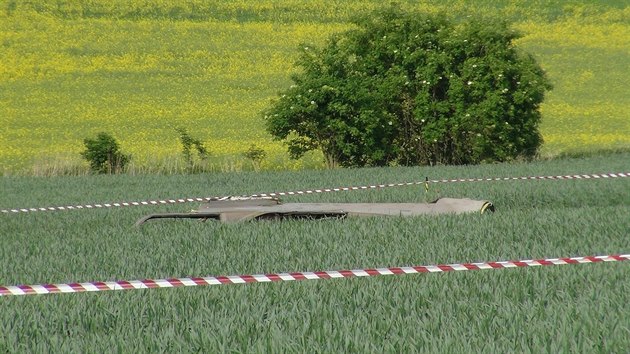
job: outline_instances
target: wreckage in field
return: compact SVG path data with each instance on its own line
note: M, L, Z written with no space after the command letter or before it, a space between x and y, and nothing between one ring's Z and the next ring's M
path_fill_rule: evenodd
M406 216L468 213L477 212L482 214L487 210L494 211L494 207L490 201L481 200L442 198L430 203L288 203L284 204L278 198L264 197L232 197L208 201L200 206L199 210L187 213L165 213L148 215L137 221L136 225L140 225L150 220L168 218L205 219L212 219L224 222L236 222L252 220L303 219L313 219L382 216Z

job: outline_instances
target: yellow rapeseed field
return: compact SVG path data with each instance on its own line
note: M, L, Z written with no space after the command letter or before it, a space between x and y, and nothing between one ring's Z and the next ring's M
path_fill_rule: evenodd
M530 50L541 63L554 83L554 90L549 93L545 102L541 108L543 114L542 131L545 141L543 154L548 156L564 152L583 151L605 148L630 148L630 91L625 80L630 74L630 26L627 21L630 17L630 7L616 15L625 15L626 21L613 21L619 18L610 13L594 18L572 18L552 23L521 23L514 26L526 35L516 43Z
M132 171L179 171L184 167L176 128L184 128L204 142L211 154L209 166L221 170L251 168L241 154L253 143L267 152L262 168L296 169L322 166L321 157L314 153L299 161L288 160L283 144L273 141L265 131L260 113L280 91L290 85L298 46L303 45L322 45L329 35L351 28L348 19L355 13L377 7L378 1L251 1L216 2L188 1L177 6L165 1L94 1L77 3L51 2L8 3L0 10L0 174L86 170L79 154L83 149L83 139L102 131L109 132L119 140L123 151L132 154ZM630 99L626 82L630 72L630 11L628 7L597 9L587 6L553 5L568 14L556 19L538 1L526 14L518 1L498 8L508 18L520 20L513 25L525 35L516 44L535 56L547 71L555 86L542 108L543 156L579 149L630 147ZM428 1L415 5L423 10L435 12L448 9L451 13L473 15L492 12L496 5L484 4L472 7L466 0L453 0L443 3Z

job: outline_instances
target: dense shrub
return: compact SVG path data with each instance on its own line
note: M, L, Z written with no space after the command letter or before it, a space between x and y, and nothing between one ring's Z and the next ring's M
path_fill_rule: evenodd
M131 156L122 153L117 142L114 137L107 133L101 131L94 140L89 138L84 139L85 150L80 154L89 162L91 170L97 173L107 173L109 174L122 172L125 166L130 160Z
M291 157L299 157L309 150L319 149L324 153L328 165L359 166L434 164L469 164L534 157L542 142L538 127L540 120L539 104L543 101L545 91L551 88L544 72L532 57L514 47L513 42L518 36L505 22L475 19L459 22L448 19L445 15L429 15L413 12L405 12L395 5L356 19L354 29L331 37L322 49L307 45L302 46L297 64L302 70L292 77L294 83L264 114L268 131L277 139L286 141Z
M252 162L252 165L255 171L257 171L260 169L260 165L267 155L266 151L263 148L259 147L255 144L251 144L250 146L243 154L244 157Z

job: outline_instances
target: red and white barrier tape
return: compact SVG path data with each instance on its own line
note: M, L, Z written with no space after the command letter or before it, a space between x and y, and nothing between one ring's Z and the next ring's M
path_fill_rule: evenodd
M436 273L440 272L478 270L541 266L545 266L623 261L630 260L630 254L614 255L528 260L454 264L423 266L377 268L331 271L279 273L275 274L242 275L206 277L156 279L77 283L9 286L0 286L0 296L25 295L34 295L60 293L94 292L116 290L134 290L156 288L170 288L196 286L276 282L361 277L370 277L382 275L398 275L424 273Z
M478 182L489 181L541 180L567 180L619 178L630 177L630 172L620 172L618 173L584 174L568 175L531 176L517 177L472 178L446 179L398 183L358 186L291 191L287 192L277 192L253 194L245 197L271 197L301 195L331 192L350 191L376 189L405 186L422 185L426 183ZM0 210L3 214L14 213L44 211L54 211L107 208L134 206L160 205L184 203L191 202L204 202L212 200L218 200L230 198L230 196L223 196L219 197L193 197L173 199L156 200L123 202L115 202L79 205L25 208L7 209Z

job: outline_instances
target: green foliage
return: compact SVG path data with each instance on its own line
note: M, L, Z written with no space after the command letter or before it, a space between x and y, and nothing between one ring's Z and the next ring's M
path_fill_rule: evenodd
M483 19L456 23L441 15L429 15L405 11L393 6L359 18L355 22L357 28L331 37L323 49L303 45L297 65L303 70L293 76L294 84L264 113L268 131L278 140L286 139L290 154L297 158L307 151L321 148L329 166L366 166L432 164L470 164L492 161L505 161L521 157L530 158L535 155L542 142L538 127L541 116L539 110L545 91L552 88L542 69L530 55L517 51L512 44L518 36L505 22Z
M247 151L243 152L243 156L251 161L255 170L259 170L260 168L260 163L264 160L267 155L267 154L263 148L259 147L255 144L251 144Z
M182 154L186 162L189 171L193 170L195 165L196 161L201 161L206 159L208 155L208 152L202 141L197 138L192 137L185 128L175 128L179 135L180 142L182 146Z
M97 133L97 137L93 139L89 138L84 139L85 150L81 154L89 163L92 171L98 173L105 173L109 174L122 172L124 170L125 166L131 159L131 155L127 155L121 152L118 144L115 138L111 135L105 132Z

